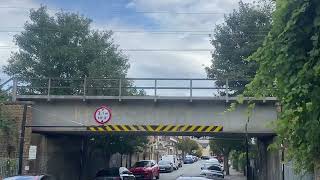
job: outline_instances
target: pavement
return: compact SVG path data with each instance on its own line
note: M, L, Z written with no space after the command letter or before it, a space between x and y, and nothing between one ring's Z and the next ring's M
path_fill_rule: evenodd
M170 173L161 173L160 176L160 180L174 180L178 178L180 176L199 176L201 168L203 161L199 161L192 164L184 164L182 168L180 168L177 170ZM246 177L243 176L243 173L236 172L235 170L231 169L230 170L230 176L225 176L225 180L246 180Z

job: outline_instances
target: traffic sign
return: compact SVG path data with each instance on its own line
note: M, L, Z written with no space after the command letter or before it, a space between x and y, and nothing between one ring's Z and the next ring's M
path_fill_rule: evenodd
M96 110L94 114L94 118L96 122L100 124L104 124L108 122L111 118L111 109L109 109L109 108L105 106L102 106L97 109Z

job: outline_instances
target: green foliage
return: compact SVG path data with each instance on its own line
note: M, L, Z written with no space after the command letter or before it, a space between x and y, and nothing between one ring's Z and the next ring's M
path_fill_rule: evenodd
M142 152L145 147L147 146L148 142L148 140L146 136L130 136L110 135L100 135L96 136L93 136L89 138L88 147L89 148L91 152L98 151L102 151L105 157L104 158L108 159L111 155L116 153L125 154L129 154L137 152Z
M118 49L118 45L114 44L111 31L104 31L92 30L91 25L91 20L85 17L72 13L59 12L52 16L47 12L46 6L38 9L30 11L30 21L25 23L24 30L19 34L15 36L15 42L19 47L19 51L13 53L9 60L9 64L4 67L4 72L11 76L16 76L25 80L29 85L39 87L47 87L49 80L33 80L28 78L80 78L88 77L91 78L125 78L129 65L127 57ZM52 86L68 86L73 88L67 89L52 89L52 94L77 94L81 93L81 81L68 81L56 80L52 82ZM87 87L97 86L106 88L112 86L118 87L119 81L87 81ZM101 95L113 95L117 93L117 90L106 90L101 88L97 90L88 89L88 93L95 93ZM35 93L45 93L44 89L30 89L26 92ZM122 82L122 86L132 86L132 82ZM139 93L137 92L127 92L130 93Z
M258 66L256 62L253 61L249 62L246 59L262 45L264 37L266 36L271 27L271 13L273 9L273 5L271 1L261 1L258 3L249 4L239 1L239 9L235 10L224 18L224 23L216 26L211 43L214 47L214 51L212 55L212 65L206 68L208 77L218 79L217 84L218 86L222 87L226 84L225 79L241 80L243 81L229 81L229 88L234 91L234 94L238 94L243 91L245 85L250 81L245 79L251 79L255 74Z
M243 149L244 146L242 141L236 140L218 139L214 139L216 140L211 140L209 141L210 149L214 154L221 155L230 155L228 154L232 151L230 150L238 150Z
M245 167L246 163L246 156L245 152L241 151L234 150L230 153L231 155L231 159L230 157L232 165L232 166L235 170L239 171L243 171Z
M198 148L194 154L195 156L200 157L202 156L202 148Z
M178 143L176 145L177 148L185 153L192 154L192 151L196 151L200 149L200 148L197 142L193 140L192 140L189 138L182 138L184 139L179 139Z
M297 171L313 170L314 166L320 162L320 94L320 60L319 62L320 44L320 2L316 0L295 1L287 0L279 0L276 4L276 10L273 16L273 26L262 47L248 59L259 64L259 68L254 79L248 87L248 91L258 96L263 96L269 94L276 96L281 103L282 109L275 127L278 134L278 145L283 144L287 151L288 159L293 160Z

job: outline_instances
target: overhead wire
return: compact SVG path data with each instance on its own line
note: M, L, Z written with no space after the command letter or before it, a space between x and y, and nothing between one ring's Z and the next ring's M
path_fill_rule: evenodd
M223 15L226 13L222 12L202 11L195 12L177 11L133 11L130 9L119 10L121 9L117 10L111 10L107 12L109 13L118 14L123 12L137 14L175 14L194 15ZM23 9L28 10L36 8L40 8L38 7L31 7L13 6L0 6L0 9ZM48 10L61 11L75 11L75 10L59 8L47 8Z

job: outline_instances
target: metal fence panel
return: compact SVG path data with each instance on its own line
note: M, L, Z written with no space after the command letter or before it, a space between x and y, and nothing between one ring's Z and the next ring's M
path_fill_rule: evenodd
M292 163L290 162L284 165L284 179L287 180L314 180L314 175L311 173L306 173L296 174L293 169Z
M3 178L12 176L17 175L18 171L18 158L0 158L0 177L2 177Z

